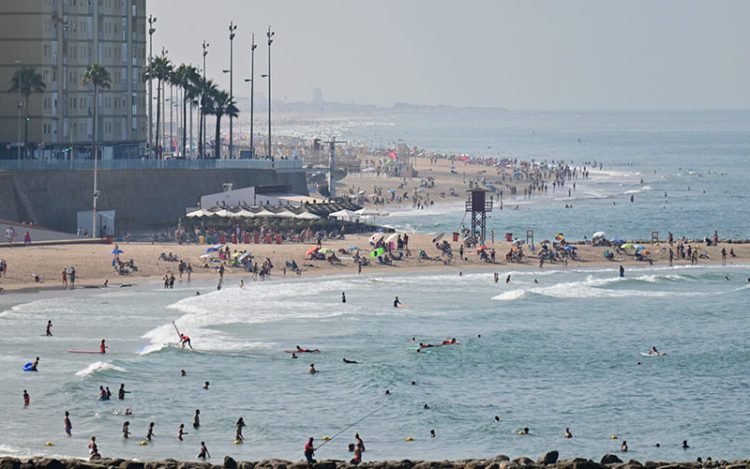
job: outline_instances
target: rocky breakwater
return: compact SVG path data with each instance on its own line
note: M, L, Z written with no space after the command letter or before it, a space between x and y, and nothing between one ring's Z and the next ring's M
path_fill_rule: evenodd
M713 460L690 462L674 462L652 461L641 462L634 460L622 461L617 455L607 454L598 462L584 458L566 459L558 460L558 451L550 451L535 461L526 457L512 458L502 455L487 459L473 459L445 461L413 461L409 460L391 461L373 461L363 462L356 466L347 461L337 460L328 460L309 465L301 461L295 462L275 459L271 459L254 462L236 461L228 456L224 458L223 464L213 464L209 462L182 462L170 459L157 461L143 462L119 459L103 459L92 461L72 459L59 459L38 457L26 459L8 457L0 458L0 469L197 469L352 469L356 467L364 469L697 469L701 468L750 469L750 459L733 461Z

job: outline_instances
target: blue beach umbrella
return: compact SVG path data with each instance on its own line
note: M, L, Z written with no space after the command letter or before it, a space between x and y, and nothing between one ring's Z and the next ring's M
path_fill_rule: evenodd
M116 248L111 251L112 254L117 255L124 253L124 251L118 248Z

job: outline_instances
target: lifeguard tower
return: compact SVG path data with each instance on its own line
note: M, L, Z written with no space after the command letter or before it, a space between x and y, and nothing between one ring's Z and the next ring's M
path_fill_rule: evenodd
M493 196L487 197L488 190L478 188L474 188L467 191L469 195L466 205L465 211L471 214L471 231L472 235L483 241L486 240L486 231L487 213L492 211L493 200Z

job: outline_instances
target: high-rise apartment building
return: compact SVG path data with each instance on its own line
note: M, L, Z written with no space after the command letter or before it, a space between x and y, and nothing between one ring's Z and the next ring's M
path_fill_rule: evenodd
M137 158L145 154L148 127L145 85L143 75L146 68L146 0L1 0L0 5L0 158L28 157L37 159L90 157L91 143L93 136L93 91L91 85L83 86L81 80L88 65L98 62L108 70L111 76L111 88L99 92L97 138L102 158ZM41 75L46 87L45 91L31 94L27 110L17 92L10 92L13 74L22 67L33 67ZM20 152L14 143L28 140L28 146Z

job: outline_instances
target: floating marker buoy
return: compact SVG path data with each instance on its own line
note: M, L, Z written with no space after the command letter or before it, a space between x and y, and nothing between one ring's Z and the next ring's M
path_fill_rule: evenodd
M50 441L46 442L45 445L46 447L50 447L54 446L54 443Z
M233 443L236 445L239 445L243 443L243 441L238 439L236 441L235 439Z
M617 440L618 438L619 437L615 434L612 434L610 437L611 440Z
M521 430L517 432L517 434L522 436L526 434Z
M322 440L327 441L331 440L331 437L329 436L324 436L323 435Z
M140 446L148 446L149 444L149 442L145 440L143 440L139 442Z
M405 441L410 442L412 442L416 440L412 437L410 436L405 438Z

